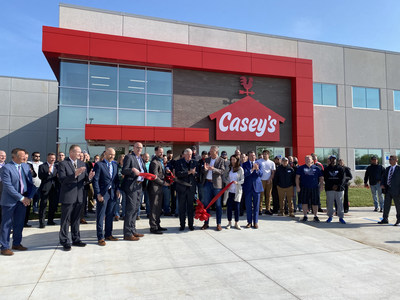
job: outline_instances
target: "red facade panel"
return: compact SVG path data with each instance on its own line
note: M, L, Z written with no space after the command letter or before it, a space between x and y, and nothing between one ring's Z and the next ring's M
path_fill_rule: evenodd
M219 49L132 38L93 33L59 28L43 27L43 38L42 49L58 79L59 57L89 59L155 66L170 66L174 68L189 68L207 71L227 72L240 73L246 75L258 75L282 77L292 79L293 152L302 162L305 154L310 154L314 149L313 139L314 135L313 112L312 106L313 98L312 64L310 60ZM155 139L154 127L141 127L121 126L120 139L126 141ZM200 137L189 142L202 140L208 142L209 138L208 129L200 133L194 132L192 128L187 128L184 132L184 140L187 141L195 136ZM93 130L86 126L88 139L92 137L106 137L98 128ZM116 139L119 134L110 129L107 133L107 137L112 134ZM179 133L172 133L177 140Z

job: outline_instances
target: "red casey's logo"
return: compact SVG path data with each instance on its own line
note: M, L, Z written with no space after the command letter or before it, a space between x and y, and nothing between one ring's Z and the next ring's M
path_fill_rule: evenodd
M279 132L279 122L283 123L286 119L266 107L248 95L254 95L254 91L248 91L251 89L253 82L253 78L249 78L247 82L246 77L242 76L240 79L241 84L245 89L245 91L241 90L238 92L241 94L246 94L246 97L210 115L209 116L211 120L216 119L216 140L233 140L256 141L279 141L280 137Z

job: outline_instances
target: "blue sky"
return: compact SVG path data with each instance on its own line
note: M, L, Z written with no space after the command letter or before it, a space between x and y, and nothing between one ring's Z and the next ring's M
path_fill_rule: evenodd
M400 1L396 0L373 1L369 0L344 0L328 1L306 0L302 1L296 0L281 1L273 0L204 0L200 1L180 0L98 0L94 1L84 0L66 0L61 2L83 6L175 20L283 36L385 50L400 52ZM11 76L46 79L56 79L41 51L42 25L58 27L59 1L53 0L11 0L0 3L0 76Z

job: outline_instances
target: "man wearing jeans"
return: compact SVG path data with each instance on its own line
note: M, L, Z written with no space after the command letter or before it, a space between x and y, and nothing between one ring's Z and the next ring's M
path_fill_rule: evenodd
M375 155L371 157L371 164L367 167L364 178L364 185L367 189L370 186L373 199L375 208L374 211L378 211L378 197L379 201L380 212L383 212L384 204L381 187L381 183L385 169L382 165L378 164L378 160ZM367 184L369 180L369 185Z
M340 166L336 164L336 156L332 154L329 158L330 164L324 170L324 175L326 196L328 216L327 223L329 223L332 221L333 213L334 202L336 203L337 211L339 218L340 223L345 224L344 217L343 203L344 189L345 182L344 169Z

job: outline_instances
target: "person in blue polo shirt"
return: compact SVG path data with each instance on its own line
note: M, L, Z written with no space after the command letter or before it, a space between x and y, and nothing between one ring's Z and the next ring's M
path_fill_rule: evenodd
M320 221L317 215L318 211L318 206L320 203L320 193L319 189L323 189L323 173L313 162L311 155L307 155L305 158L305 164L297 168L296 175L296 189L299 194L299 201L302 205L303 213L304 214L303 221L308 221L307 215L308 209L309 204L311 204L314 215L314 222L320 222Z

